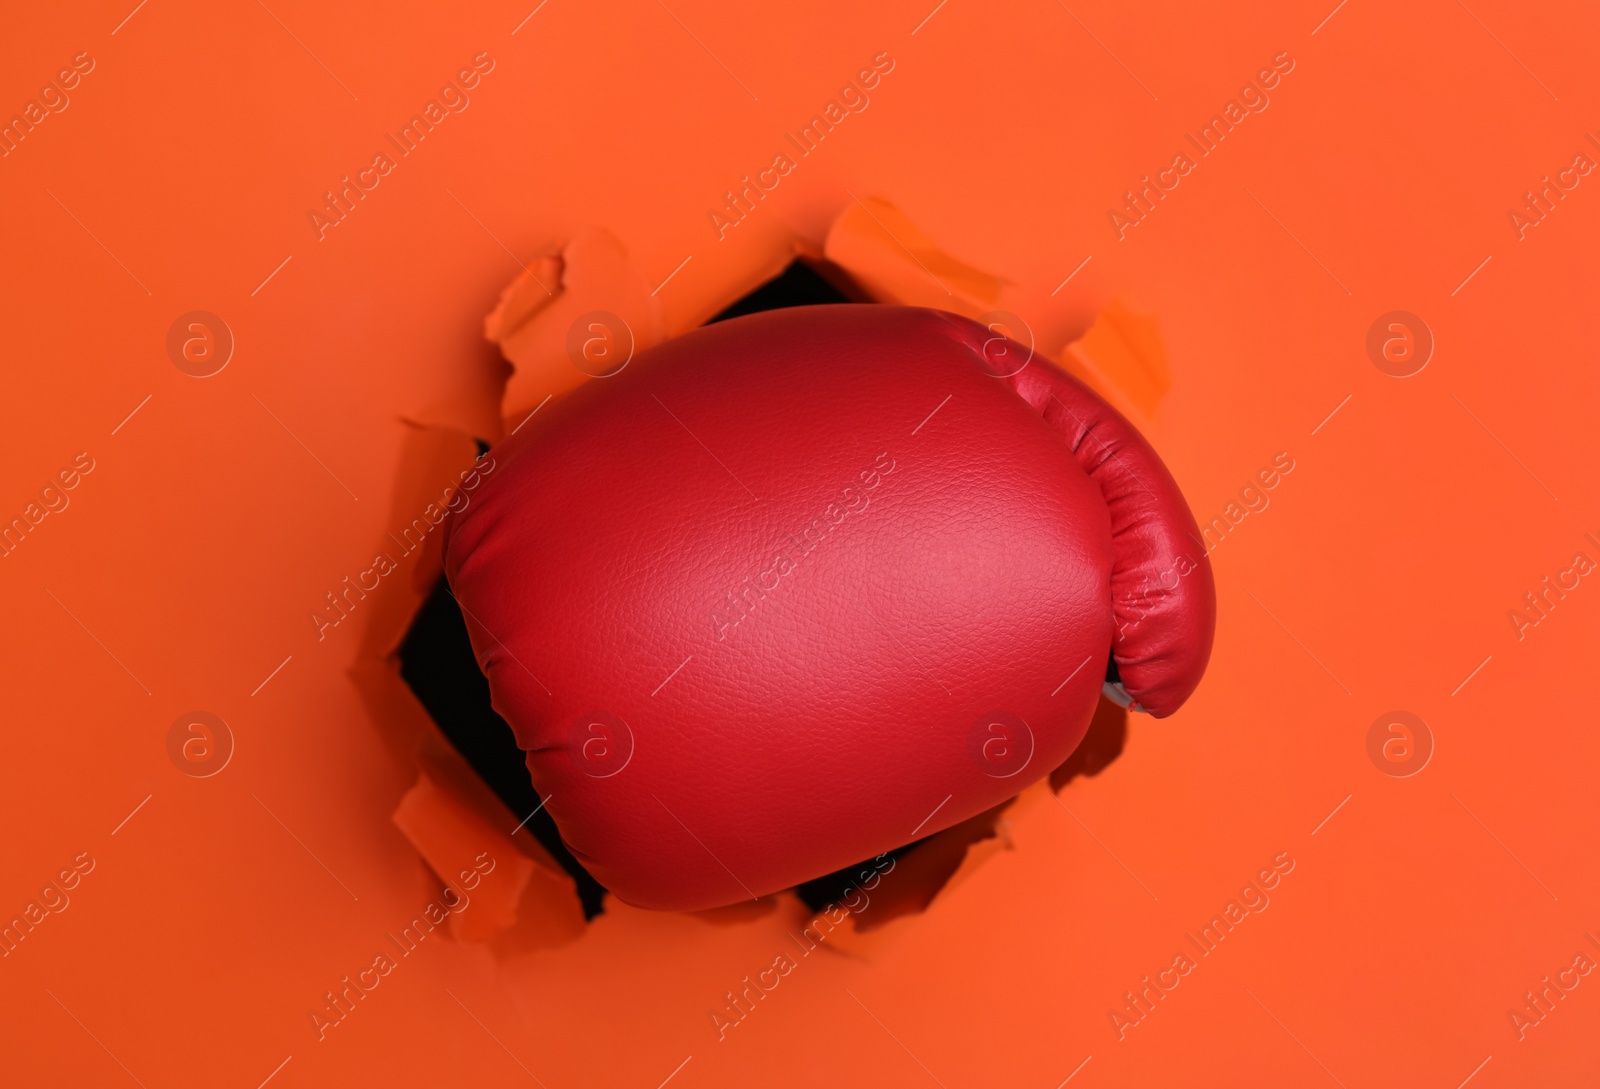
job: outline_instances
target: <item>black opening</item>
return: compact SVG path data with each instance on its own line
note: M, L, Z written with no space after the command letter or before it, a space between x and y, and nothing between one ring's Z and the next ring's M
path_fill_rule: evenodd
M851 302L849 298L811 266L797 259L790 263L781 274L733 303L710 319L709 324L753 313L800 306Z
M475 660L463 614L442 577L419 611L399 649L401 675L448 740L519 820L539 809L518 834L532 834L575 879L586 919L602 913L605 890L576 860L561 841L557 827L540 803L510 726L492 709L488 683Z

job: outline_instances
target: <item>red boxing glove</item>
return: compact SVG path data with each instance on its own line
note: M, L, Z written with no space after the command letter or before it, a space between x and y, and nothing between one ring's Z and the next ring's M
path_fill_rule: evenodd
M1076 380L965 318L918 308L837 304L766 312L705 327L643 353L616 376L594 380L552 404L494 451L499 468L446 527L446 570L498 711L513 727L537 787L574 855L623 901L646 908L697 910L773 893L950 826L1001 802L1062 763L1084 736L1113 655L1125 698L1157 716L1172 713L1196 687L1209 655L1215 616L1214 585L1192 516L1165 466L1130 424Z

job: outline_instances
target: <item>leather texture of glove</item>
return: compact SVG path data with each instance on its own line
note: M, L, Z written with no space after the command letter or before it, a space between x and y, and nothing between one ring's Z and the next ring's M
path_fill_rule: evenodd
M498 470L447 523L445 565L498 711L512 726L538 789L574 855L624 902L653 909L697 910L767 895L948 827L1007 799L1063 762L1085 734L1112 659L1125 698L1158 717L1175 711L1196 688L1210 653L1216 596L1198 531L1176 483L1136 429L1078 381L981 325L937 310L873 305L829 305L765 312L704 327L642 353L614 376L595 379L548 405L493 451Z

